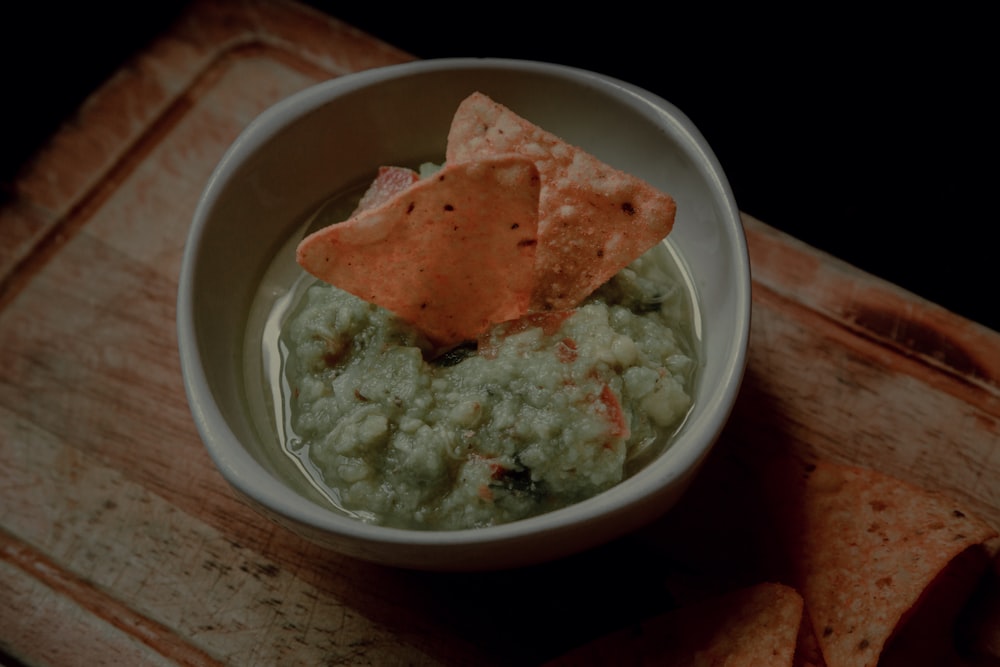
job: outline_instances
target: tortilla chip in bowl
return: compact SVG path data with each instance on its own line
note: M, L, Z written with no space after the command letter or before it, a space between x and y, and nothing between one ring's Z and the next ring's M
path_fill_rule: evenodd
M643 525L670 508L690 483L729 416L743 377L749 329L750 281L745 237L725 174L696 126L670 103L635 86L591 72L539 62L460 58L414 62L352 74L313 86L273 106L248 126L219 163L199 202L186 247L178 296L178 334L185 385L199 433L224 478L251 504L282 525L340 553L389 565L434 570L496 569L550 560L603 543ZM529 139L450 155L449 141L478 141L456 112L470 99L500 106L492 137L523 119ZM599 282L646 249L668 259L679 277L675 285L638 305L618 303L624 291L651 282L633 263L613 286L582 286L584 273ZM683 356L655 334L640 346L632 340L648 329L645 311L661 312L665 300L684 302ZM355 192L359 201L368 185L366 204L320 224L311 215L340 193ZM328 314L298 314L296 303L333 298ZM392 372L359 366L393 358ZM539 149L560 167L550 171ZM377 181L380 173L397 179L390 185ZM303 375L288 379L297 360ZM294 429L314 429L299 440ZM640 402L649 414L632 414Z

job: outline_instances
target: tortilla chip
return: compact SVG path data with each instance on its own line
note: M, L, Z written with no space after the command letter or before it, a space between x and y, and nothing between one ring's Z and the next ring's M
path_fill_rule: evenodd
M548 663L547 667L578 667L614 665L654 665L666 667L725 665L729 667L773 667L792 666L800 624L803 617L803 600L796 590L782 584L766 582L744 588L663 614L642 623L640 627L618 631L580 647Z
M885 645L931 583L960 553L997 535L996 531L943 497L871 470L821 461L812 466L798 463L777 466L768 480L775 505L775 521L786 548L793 583L802 595L826 663L831 667L877 665Z
M924 591L915 607L910 609L903 621L886 644L879 658L879 667L910 667L914 665L952 665L969 664L968 659L981 649L975 644L980 638L970 603L985 587L985 576L989 562L987 550L980 544L963 551L940 572Z
M994 552L991 557L985 574L977 583L977 589L961 611L957 620L958 636L956 644L963 654L980 658L984 664L1000 665L1000 553Z
M376 177L365 191L352 215L356 215L362 211L375 207L389 200L418 181L420 177L418 172L409 168L394 166L381 166Z
M482 161L448 165L431 177L416 182L374 208L364 210L344 222L326 227L307 236L297 247L297 261L309 273L363 299L390 310L425 333L431 342L444 347L475 338L493 323L514 319L527 312L534 280L531 269L535 260L539 182L537 170L531 161L511 154Z
M539 216L539 246L536 264L536 290L532 297L531 310L571 309L633 260L667 236L673 227L676 207L673 199L640 179L611 167L593 156L535 125L481 93L474 93L461 103L453 118L448 137L446 162L459 162L507 153L517 153L535 160L542 182Z
M804 609L798 634L793 662L794 667L827 667L809 616Z

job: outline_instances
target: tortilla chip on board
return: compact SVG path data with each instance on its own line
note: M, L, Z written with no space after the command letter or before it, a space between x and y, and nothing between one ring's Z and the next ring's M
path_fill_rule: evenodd
M788 562L791 582L804 598L806 609L827 667L876 666L886 645L936 577L960 554L997 536L996 530L960 509L948 499L876 471L824 461L813 464L788 461L772 467L768 480L775 528L779 531Z
M534 280L532 269L535 261L539 186L538 171L531 161L510 154L481 161L447 165L430 178L422 179L340 223L331 225L306 236L297 247L296 261L309 273L365 300L388 309L420 329L435 345L446 346L474 338L492 323L515 319L527 312Z
M773 667L792 666L803 612L803 599L793 588L778 583L762 582L670 611L645 621L638 627L617 631L573 650L547 663L546 667L579 667L615 665L643 665L669 667L700 667L704 666L749 667L762 666Z
M573 307L628 264L667 236L673 227L676 208L673 198L634 176L613 168L591 155L521 117L508 108L477 92L465 98L454 115L447 140L446 162L461 162L506 153L517 153L535 160L542 182L539 216L539 246L536 267L537 288L532 298L531 310L557 310Z

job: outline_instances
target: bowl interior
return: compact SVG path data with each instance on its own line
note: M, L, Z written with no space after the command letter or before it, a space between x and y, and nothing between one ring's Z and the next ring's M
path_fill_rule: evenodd
M379 165L415 165L427 160L442 161L450 119L462 98L478 90L566 140L674 195L678 213L670 240L685 261L695 285L700 316L701 362L692 411L676 444L638 476L632 488L618 491L620 504L649 488L683 478L704 456L727 416L743 371L749 314L749 271L738 213L722 171L696 128L668 102L625 84L585 72L536 63L464 59L452 61L426 61L365 72L321 84L283 101L255 120L232 146L208 184L194 220L182 270L178 317L183 370L197 424L216 463L237 489L280 512L316 524L340 520L326 509L297 506L293 495L312 496L307 482L296 485L292 463L260 428L247 397L244 346L248 315L264 272L297 231L304 214L335 192L369 181Z

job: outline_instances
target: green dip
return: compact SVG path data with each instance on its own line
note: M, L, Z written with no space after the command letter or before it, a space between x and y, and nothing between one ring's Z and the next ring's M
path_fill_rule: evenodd
M658 244L572 311L541 315L497 326L479 340L428 360L430 347L419 333L389 312L324 283L312 285L280 331L289 396L290 449L308 461L320 485L339 506L363 520L396 527L448 530L482 527L519 520L584 500L618 483L665 447L689 410L695 366L691 304L665 244Z

